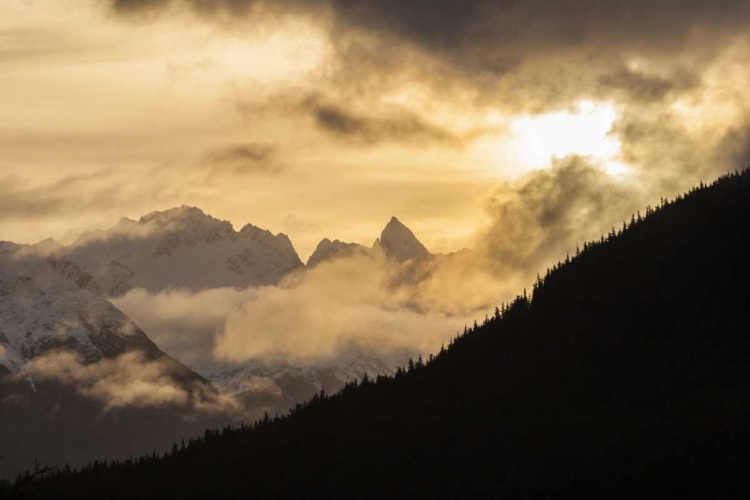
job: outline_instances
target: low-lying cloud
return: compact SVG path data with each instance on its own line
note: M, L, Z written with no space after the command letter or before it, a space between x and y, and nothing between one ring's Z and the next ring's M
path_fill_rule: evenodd
M35 358L24 365L16 377L20 379L43 381L54 381L73 387L81 394L101 402L104 412L126 407L146 408L151 407L182 407L210 413L228 412L237 409L237 403L229 396L217 393L209 386L193 381L178 381L173 368L165 360L148 360L139 351L130 352L113 359L104 359L94 363L84 364L79 356L71 352L54 351Z
M131 290L123 296L109 299L113 304L138 323L155 343L163 350L199 372L209 373L214 363L212 354L215 348L216 338L223 329L228 318L238 314L242 311L246 303L256 299L263 289L252 289L242 290L229 287L199 291L181 290L170 290L159 293L152 293L140 288Z
M321 264L308 272L291 278L277 287L262 290L255 300L247 302L239 313L229 317L223 330L217 338L215 353L217 358L237 362L249 359L282 361L294 363L328 362L348 353L362 351L372 356L384 356L400 351L432 351L444 340L450 337L464 320L450 317L442 310L419 311L410 304L410 296L404 287L389 288L386 263L369 257L354 256Z
M203 373L210 373L216 366L244 362L325 365L363 353L388 359L403 359L403 355L434 352L467 323L489 311L510 293L515 283L504 282L492 275L471 252L462 253L403 263L389 262L381 255L354 255L322 263L312 269L288 276L279 286L245 289L224 288L201 291L174 290L153 294L139 288L112 301L140 325L161 348Z
M224 288L201 291L173 290L154 294L138 288L112 301L142 327L161 348L206 374L217 366L246 362L324 365L360 353L392 360L410 354L434 352L464 326L482 317L503 301L510 300L533 282L534 276L588 240L597 239L641 208L645 198L636 193L627 173L622 179L606 173L605 167L586 157L571 156L554 160L550 166L499 186L485 208L490 221L477 236L474 249L397 263L378 252L350 254L287 276L278 286L245 289Z

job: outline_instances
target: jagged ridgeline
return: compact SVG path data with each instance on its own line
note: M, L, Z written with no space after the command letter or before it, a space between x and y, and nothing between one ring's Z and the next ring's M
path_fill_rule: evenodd
M470 497L520 493L548 493L573 488L650 494L745 489L748 485L750 414L750 171L727 176L639 215L596 242L588 243L538 279L534 289L460 335L434 358L413 362L394 376L352 384L336 395L321 394L283 418L266 419L249 426L207 432L168 453L114 463L95 463L79 471L65 471L28 486L24 493L44 498L62 491L74 498L193 497L377 496Z

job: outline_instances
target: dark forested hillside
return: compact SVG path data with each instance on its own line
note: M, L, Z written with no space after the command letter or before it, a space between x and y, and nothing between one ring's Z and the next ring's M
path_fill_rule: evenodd
M642 493L650 496L748 487L750 418L750 171L724 178L638 215L597 242L588 243L538 279L533 289L457 338L433 359L416 361L394 377L352 384L335 396L321 395L286 417L205 434L161 457L146 457L118 464L96 464L78 472L66 471L26 487L25 495L44 497L63 492L71 497L128 498L143 496L205 497L368 496L472 497L505 494L546 494L567 489L608 489L621 494Z

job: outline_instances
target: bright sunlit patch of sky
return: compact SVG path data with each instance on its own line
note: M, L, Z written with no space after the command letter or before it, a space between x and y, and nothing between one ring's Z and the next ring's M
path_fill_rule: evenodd
M574 155L589 157L592 161L601 165L610 175L619 175L627 172L628 168L620 159L621 142L610 132L618 116L616 108L612 103L601 103L590 101L581 101L573 109L546 114L522 116L511 121L508 136L495 147L495 154L504 161L499 167L504 174L520 175L526 172L545 168L550 166L553 159Z

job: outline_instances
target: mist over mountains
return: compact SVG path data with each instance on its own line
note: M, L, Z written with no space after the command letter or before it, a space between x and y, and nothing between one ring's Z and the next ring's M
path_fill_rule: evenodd
M280 415L320 393L335 394L353 380L392 375L411 358L432 353L478 317L484 316L528 278L523 266L510 267L489 256L489 239L477 249L444 254L432 254L402 221L393 216L370 246L324 238L305 264L301 261L288 237L247 224L240 230L195 208L183 206L130 219L123 218L112 228L85 232L67 247L49 239L34 245L3 244L3 289L9 300L3 304L0 367L9 377L3 405L22 400L12 418L77 436L96 422L112 422L106 429L134 445L81 446L80 440L65 444L56 456L76 464L105 452L118 457L154 436L122 421L140 421L147 414L170 429L160 435L161 443L179 429L188 436L208 422L250 421L266 412ZM46 450L43 439L19 458L27 467L32 453ZM69 415L88 415L55 424L62 403ZM48 416L41 421L23 417L25 411ZM11 471L22 462L5 460ZM564 246L568 234L554 245ZM540 262L540 256L531 256L529 261Z
M78 471L63 471L29 486L28 492L45 499L64 489L82 496L127 498L145 490L181 498L214 494L230 498L256 495L369 497L421 495L440 497L548 496L571 491L610 491L633 497L645 492L661 495L733 495L750 491L748 478L747 369L744 354L748 352L748 267L750 169L694 189L674 200L664 200L594 241L587 242L539 276L532 289L497 308L492 316L459 334L435 356L410 362L392 377L382 376L350 384L335 396L321 392L283 418L264 418L250 425L205 432L183 449L111 463L94 463Z
M498 297L495 289L483 295L456 300L447 289L449 279L471 286L471 280L493 280L467 251L446 255L431 254L409 229L394 216L371 247L324 239L304 266L286 235L276 235L248 224L237 233L228 222L217 220L196 208L185 206L144 216L137 222L125 218L110 229L84 233L71 246L54 248L54 268L93 293L111 300L142 326L166 350L206 374L215 371L213 355L232 362L258 358L283 362L328 363L343 355L348 358L359 348L374 349L370 333L405 321L433 326L443 321L458 329L474 311L488 310ZM384 339L378 354L397 354L403 360L403 352L431 349L436 340L409 339L402 325L396 338ZM357 315L359 324L342 324L342 317ZM330 310L310 302L331 300ZM330 342L318 342L322 336L331 336ZM209 302L215 305L209 311L202 305ZM313 338L318 347L310 353ZM281 340L292 335L288 346Z
M0 5L0 453L0 497L191 498L367 497L466 498L587 496L672 497L750 495L750 382L747 375L750 298L748 172L734 169L750 164L750 2L746 0L638 0L622 3L597 0L63 0L1 0Z
M124 218L111 229L86 232L68 247L49 239L32 246L3 242L0 263L0 369L6 377L3 387L6 429L19 439L37 427L46 427L39 437L61 432L78 437L92 427L121 437L99 445L66 440L47 454L45 438L28 442L24 453L9 453L0 468L6 474L29 466L34 455L77 463L105 453L118 457L153 438L154 425L148 430L132 423L147 417L188 435L209 422L251 420L266 411L279 415L323 390L334 394L352 380L391 374L411 356L435 349L467 320L429 301L429 290L440 270L449 268L466 253L436 255L429 252L406 226L393 217L371 247L323 240L306 265L301 262L288 237L247 224L239 231L191 206L147 214L136 221ZM169 430L160 436L159 443L177 435Z

